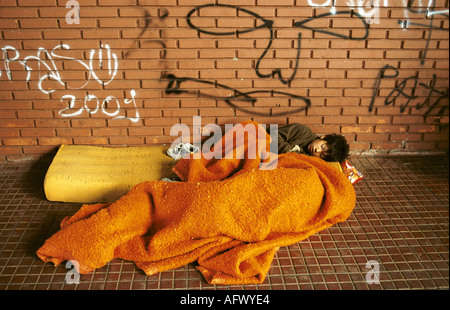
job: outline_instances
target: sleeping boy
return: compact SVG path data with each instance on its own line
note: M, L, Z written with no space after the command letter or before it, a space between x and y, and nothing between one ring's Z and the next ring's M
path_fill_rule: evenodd
M275 128L272 128L277 131L271 134L272 137L278 137L278 148L274 140L271 145L271 151L280 154L290 152L295 152L321 158L326 161L337 162L341 163L347 159L349 155L349 146L345 137L334 133L320 136L313 134L311 129L307 126L302 124L295 123Z

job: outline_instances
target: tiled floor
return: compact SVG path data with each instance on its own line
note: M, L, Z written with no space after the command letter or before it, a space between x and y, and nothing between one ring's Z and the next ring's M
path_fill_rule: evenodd
M81 276L80 284L71 284L65 279L72 267L63 264L57 267L50 263L45 264L36 257L35 252L51 234L57 231L59 223L64 216L72 215L81 205L45 201L42 184L49 162L0 162L0 290L19 290L154 289L245 289L303 290L432 289L449 289L449 176L448 157L366 157L354 157L350 160L364 175L364 179L356 185L357 201L353 215L346 221L319 233L304 241L279 250L264 283L259 285L237 286L215 286L207 284L193 264L148 277L131 262L116 260L90 274ZM379 284L374 276L379 269ZM371 266L365 266L371 260Z

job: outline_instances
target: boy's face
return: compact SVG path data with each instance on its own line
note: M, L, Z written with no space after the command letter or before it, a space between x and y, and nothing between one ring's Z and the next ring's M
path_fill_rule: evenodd
M320 139L317 139L313 141L308 145L307 149L309 153L313 156L318 157L324 159L329 153L329 146L328 146L326 141L322 140L322 136Z

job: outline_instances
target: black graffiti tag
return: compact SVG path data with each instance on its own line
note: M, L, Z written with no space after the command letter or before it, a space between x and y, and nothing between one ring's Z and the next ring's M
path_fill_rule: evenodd
M386 97L384 101L384 105L392 105L400 96L408 100L399 107L402 114L410 104L419 98L418 94L418 88L421 87L427 90L428 94L422 102L417 102L415 108L418 110L426 106L430 106L424 114L424 116L430 115L433 110L439 109L437 116L442 116L449 107L447 106L439 106L439 104L444 98L448 98L449 94L449 88L443 91L436 89L436 75L434 74L432 79L428 85L418 81L417 76L411 76L399 81L397 86L393 87L390 92ZM369 112L373 112L374 103L379 91L382 80L387 79L394 79L398 77L399 71L391 65L385 65L379 72L373 89L373 93L369 108ZM393 71L393 73L387 73L388 70Z
M292 80L294 80L299 69L301 49L301 44L302 34L299 30L296 42L296 55L291 75L285 77L280 68L273 69L270 73L263 73L261 69L261 64L272 46L274 38L274 21L264 18L252 11L232 5L222 4L207 4L198 6L191 10L187 15L186 20L188 25L200 33L213 36L224 36L244 34L263 29L268 30L268 43L257 60L254 68L256 75L260 78L277 78L281 83L289 85ZM246 113L264 116L272 116L287 115L305 110L311 106L311 102L308 98L285 92L270 90L261 91L243 92L223 84L195 78L178 77L173 74L165 74L164 77L169 81L166 90L166 94L195 93L203 97L213 98L225 101L230 106ZM369 33L367 22L362 16L355 12L351 11L343 11L332 14L328 13L295 22L294 27L327 34L338 38L352 40L363 40L367 38ZM215 7L223 10L235 10L242 15L250 15L258 20L257 26L248 28L222 31L213 31L197 26L193 20L195 14L205 9ZM328 18L332 15L347 15L352 18L355 17L360 20L365 31L361 37L354 37L329 30L326 30L310 26L313 21L319 19ZM300 102L300 108L297 102L294 104L295 108L288 112L272 113L262 113L253 111L249 109L257 100L256 98L258 94L268 94L286 97L293 101ZM209 84L223 90L227 90L234 93L226 97L219 97L207 94L203 91L197 91L182 89L182 84L188 84L195 88L195 85Z
M252 106L257 100L255 95L262 94L267 94L283 96L299 102L300 107L296 108L288 113L297 113L303 111L311 106L311 102L308 98L284 92L270 90L266 90L246 92L242 92L226 85L210 81L200 79L184 77L178 77L172 74L170 74L165 77L169 82L165 92L168 94L177 94L177 95L185 93L194 94L204 98L210 98L222 100L232 107L238 110L260 116L269 116L269 114L260 112L252 111L247 108ZM214 85L216 89L231 91L234 94L229 94L228 96L218 97L214 95L207 94L205 91L193 90L196 86L199 87L205 84ZM276 113L270 114L270 116L278 116L285 115L287 112ZM188 89L183 89L181 84L191 84Z

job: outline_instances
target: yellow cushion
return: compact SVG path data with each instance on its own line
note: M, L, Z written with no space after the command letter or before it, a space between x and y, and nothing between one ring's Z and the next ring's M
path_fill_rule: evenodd
M77 145L62 145L55 156L47 172L44 182L44 191L48 200L53 201L84 203L111 202L116 200L125 194L135 185L144 181L157 180L175 175L171 170L177 161L167 155L166 150L170 147L163 145L144 147L133 147L113 148Z

